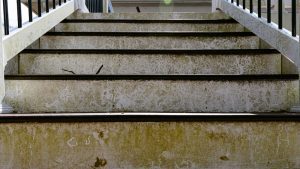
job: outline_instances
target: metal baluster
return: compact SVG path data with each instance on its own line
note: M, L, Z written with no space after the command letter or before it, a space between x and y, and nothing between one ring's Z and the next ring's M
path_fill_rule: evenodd
M270 23L271 23L271 0L267 0L267 22Z
M49 0L45 0L46 8L46 13L50 12L49 11Z
M253 0L250 0L250 13L253 13Z
M258 0L258 17L261 18L261 0Z
M296 9L296 0L292 0L292 36L294 36L295 37L297 33L297 29L296 22L297 24L296 19L297 12Z
M28 0L28 8L29 18L29 22L32 22L33 21L32 14L32 0Z
M4 31L5 35L9 35L9 22L8 7L7 0L3 0L3 6L4 20Z
M22 26L22 17L21 4L21 0L17 0L17 16L18 24L18 28L21 28Z
M56 7L56 2L57 1L53 0L53 9L57 8Z
M38 0L38 17L41 17L42 13L41 15L41 0Z
M282 22L283 24L282 17L283 12L282 9L282 0L278 0L278 28L281 29L282 29Z

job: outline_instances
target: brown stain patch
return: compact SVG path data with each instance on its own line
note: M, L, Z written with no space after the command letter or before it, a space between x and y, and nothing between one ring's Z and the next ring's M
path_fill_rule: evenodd
M224 161L228 161L230 159L226 156L221 156L220 159Z
M96 161L94 165L94 167L104 167L107 163L108 162L104 159L99 159L97 156Z

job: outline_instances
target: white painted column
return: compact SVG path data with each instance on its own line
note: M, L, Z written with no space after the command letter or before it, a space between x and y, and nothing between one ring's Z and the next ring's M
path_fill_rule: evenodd
M108 0L103 0L103 13L108 13Z
M216 9L220 7L220 1L222 0L212 0L212 12L217 12L217 10Z
M3 48L3 31L4 33L3 28L4 27L0 26L0 113L9 113L13 112L13 111L12 107L11 107L3 102L3 101L5 94L5 90L4 73L6 63L6 59L4 55ZM2 18L3 1L1 0L0 1L0 18ZM2 20L0 20L0 25L4 25L2 23Z

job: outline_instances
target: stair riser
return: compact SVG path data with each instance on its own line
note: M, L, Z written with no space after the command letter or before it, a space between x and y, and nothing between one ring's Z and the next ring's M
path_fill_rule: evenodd
M124 23L60 23L55 27L55 31L58 32L148 32L171 31L185 31L206 32L210 31L215 32L242 32L245 30L244 29L241 25L237 24L192 24L184 23L180 24L154 23L156 24L150 23L152 24L144 23L140 24Z
M20 55L20 74L71 74L61 69L71 70L77 74L96 74L101 65L104 65L99 74L281 74L281 56L278 54L244 55L194 55L182 54L178 55L160 54L153 55L147 54L68 54L33 54L28 53Z
M221 81L181 81L159 80L98 80L92 81L84 80L6 80L6 94L5 101L20 112L265 112L289 110L291 106L295 105L299 99L299 84L298 80L282 81L275 80L271 81Z
M255 49L259 48L259 38L254 36L250 36L242 37L238 36L232 37L228 36L224 37L185 37L155 36L150 36L146 37L142 36L121 36L117 37L113 36L44 36L40 38L40 47L43 49Z
M67 18L72 19L127 19L156 20L160 20L181 19L193 19L198 20L202 19L203 20L211 20L228 19L232 19L223 13L172 13L122 13L84 13L76 12Z
M107 168L189 168L193 169L200 168L214 169L219 168L238 168L249 169L258 168L263 169L276 168L280 169L288 167L291 168L299 168L300 140L299 135L300 123L286 122L259 122L243 123L239 122L235 123L231 122L202 122L186 123L182 122L160 123L115 123L45 123L1 124L0 129L1 146L0 157L0 165L2 169L19 168L70 168L75 169L104 167Z

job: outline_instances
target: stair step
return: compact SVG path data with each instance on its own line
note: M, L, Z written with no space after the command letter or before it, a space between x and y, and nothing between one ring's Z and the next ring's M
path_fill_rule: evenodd
M77 74L96 74L103 64L99 74L281 74L281 55L276 50L270 49L238 50L82 50L42 49L31 49L21 52L19 60L19 74L71 74L65 70L72 71Z
M205 32L210 31L214 32L218 31L223 32L244 32L244 27L236 22L236 21L232 19L222 20L185 20L187 19L181 20L143 20L121 19L67 19L58 24L55 28L55 32L145 32L178 31L184 31Z
M290 115L282 116L283 120L278 116L270 121L260 120L248 122L235 121L235 117L231 116L233 120L209 121L199 119L199 122L181 122L171 118L170 122L122 122L129 120L123 116L116 120L116 116L110 116L114 122L110 122L109 117L89 116L77 116L72 119L76 121L81 121L81 123L62 123L66 118L55 114L45 115L33 115L29 118L19 114L6 119L14 119L9 123L2 123L0 127L0 139L1 153L4 160L1 163L2 168L123 168L217 168L225 168L286 168L287 164L293 168L298 167L299 141L299 132L300 124L298 115ZM258 115L248 115L243 117L251 119ZM107 119L107 122L88 122L91 121L103 121L98 119ZM129 117L134 121L141 121L137 117ZM155 121L152 115L149 121ZM165 117L163 121L168 121L169 117ZM0 119L2 120L5 115L1 115ZM67 117L72 118L74 114ZM144 120L149 120L144 116ZM184 121L186 116L182 116Z
M290 75L15 75L6 76L6 94L5 101L11 105L19 112L270 112L287 111L299 101L299 83L297 74Z
M252 33L248 32L48 32L46 35L40 38L40 48L45 49L255 49L259 48L259 38Z
M178 13L174 12L170 13L163 12L163 13L116 13L86 13L74 12L73 14L68 17L68 19L121 19L150 20L169 20L174 19L181 20L179 19L199 20L214 20L227 19L231 19L231 18L223 13L219 12L220 13L187 13L189 12L182 13Z

